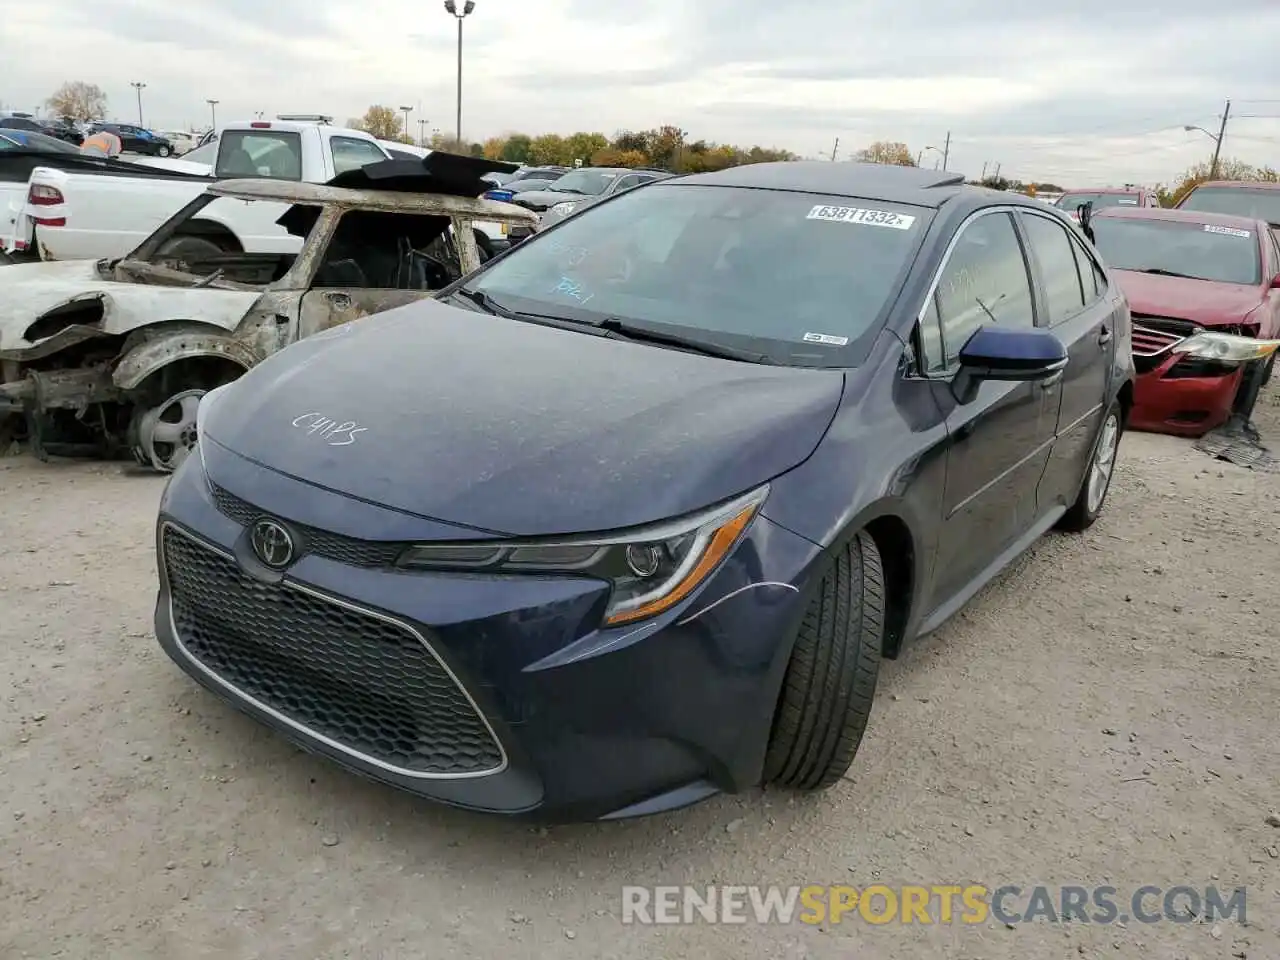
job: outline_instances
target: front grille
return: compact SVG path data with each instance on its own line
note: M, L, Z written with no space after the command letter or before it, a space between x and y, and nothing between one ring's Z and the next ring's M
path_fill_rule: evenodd
M1185 339L1187 335L1134 323L1132 329L1132 347L1135 357L1141 356L1146 357L1156 356Z
M337 562L360 567L392 566L407 547L406 543L370 541L349 537L301 524L289 524L299 537L299 555L314 554ZM217 485L210 483L214 502L220 512L244 526L268 514Z
M266 584L244 574L232 559L167 525L162 533L162 554L170 589L174 628L183 650L225 685L269 708L295 728L353 754L408 775L423 777L477 776L496 772L505 766L505 756L488 725L454 677L419 636L403 625L365 611L356 610L288 583Z

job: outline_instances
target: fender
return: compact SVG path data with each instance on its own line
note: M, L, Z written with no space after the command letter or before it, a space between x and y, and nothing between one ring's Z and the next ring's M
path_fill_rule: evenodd
M197 332L188 329L167 333L147 340L127 352L116 366L112 375L113 383L122 390L133 390L156 371L178 360L203 357L229 360L247 371L263 359L251 346L226 334Z

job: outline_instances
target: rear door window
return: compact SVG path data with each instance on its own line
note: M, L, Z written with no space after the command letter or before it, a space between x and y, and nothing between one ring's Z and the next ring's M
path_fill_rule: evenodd
M336 136L330 139L330 148L335 175L386 159L385 155L376 144L359 138ZM404 153L410 159L416 159L415 155Z
M215 175L224 178L247 177L300 181L302 174L301 137L298 132L266 129L245 131L224 131L219 140Z

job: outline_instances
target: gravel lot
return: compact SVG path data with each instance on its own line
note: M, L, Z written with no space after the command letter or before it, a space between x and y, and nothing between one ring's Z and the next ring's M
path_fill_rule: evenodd
M944 629L884 670L869 735L847 780L816 799L756 791L640 822L543 829L441 809L356 778L296 750L201 691L166 659L150 634L154 565L151 525L162 482L123 473L119 464L40 464L26 456L0 459L0 902L0 957L319 958L843 958L1280 958L1280 830L1265 820L1280 809L1280 684L1276 643L1280 477L1216 462L1174 438L1130 434L1105 516L1085 537L1050 536ZM876 883L1111 884L1128 893L1142 885L1248 887L1248 924L1215 924L870 925L855 919L833 926L622 926L622 884ZM1280 447L1280 405L1273 394L1260 404L1259 425Z

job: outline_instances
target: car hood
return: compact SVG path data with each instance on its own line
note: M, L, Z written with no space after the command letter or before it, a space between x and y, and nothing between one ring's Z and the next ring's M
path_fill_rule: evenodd
M1243 318L1261 303L1260 287L1140 273L1113 269L1133 313L1184 319L1207 327L1240 323Z
M210 324L233 330L259 297L257 292L219 290L207 288L194 289L105 280L98 275L96 261L78 261L58 261L0 266L3 295L0 299L0 354L22 353L51 338L56 329L46 325L40 336L29 339L27 332L32 323L53 310L84 301L89 310L67 313L68 326L74 323L93 328L101 334L120 335L151 323L169 320L184 320ZM100 315L95 305L101 303Z
M510 536L558 535L624 528L683 515L753 488L806 460L826 433L843 391L843 373L755 365L555 329L424 300L309 337L261 363L220 395L203 416L204 437L266 467L314 485L419 516Z
M587 199L590 195L553 191L533 190L516 194L512 202L522 205L526 204L543 208L548 208L558 202Z

